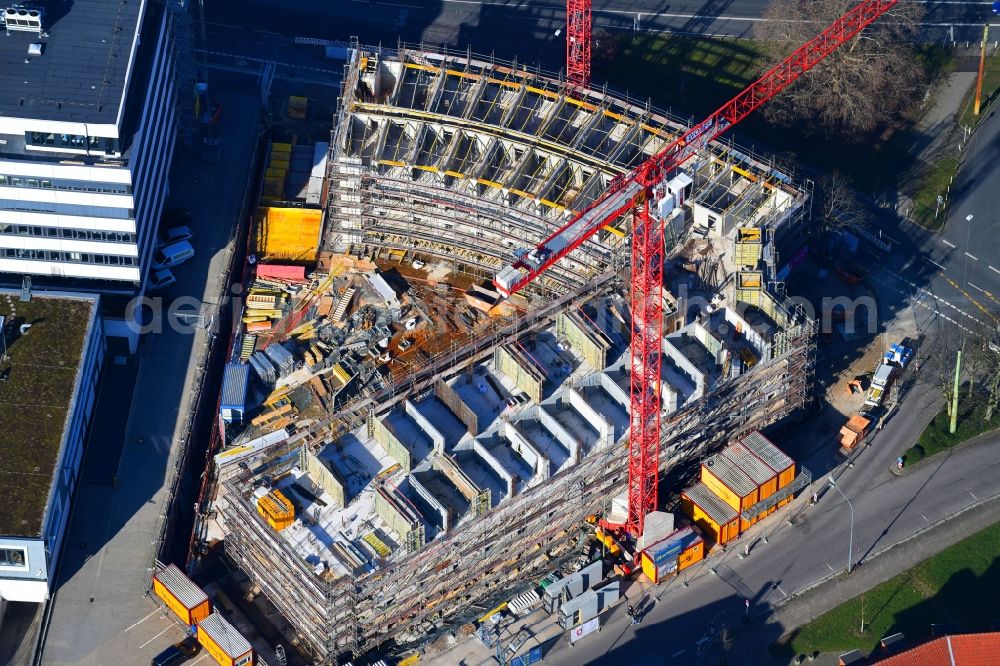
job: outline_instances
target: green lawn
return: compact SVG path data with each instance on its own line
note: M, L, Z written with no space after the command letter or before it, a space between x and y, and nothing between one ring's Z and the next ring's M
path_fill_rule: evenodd
M859 649L867 652L876 646L881 637L901 631L909 640L920 640L929 637L931 623L959 624L966 630L989 630L991 621L1000 617L996 599L1000 592L1000 522L950 547L909 570L834 609L778 641L771 649L779 656L790 657L815 651L834 652ZM862 610L864 614L865 629L861 632Z
M969 400L966 396L967 387L963 387L959 400L959 414L955 434L950 433L950 417L944 407L923 431L917 443L903 454L907 465L911 464L945 450L978 435L1000 427L1000 413L995 414L991 422L984 419L985 407L976 401Z
M955 158L943 158L926 169L920 187L914 197L913 219L923 227L933 230L939 229L944 224L946 206L942 205L936 217L937 196L947 197L948 188L957 172L959 163Z
M985 108L989 103L1000 94L1000 53L986 59L984 76L981 108ZM964 126L971 126L978 120L973 114L975 91L974 86L966 100L960 120L960 124Z

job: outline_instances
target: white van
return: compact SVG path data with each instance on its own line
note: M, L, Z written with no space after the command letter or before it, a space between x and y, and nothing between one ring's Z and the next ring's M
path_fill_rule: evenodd
M177 226L167 228L161 231L162 242L159 245L164 246L184 240L189 240L193 237L193 233L189 227L185 226Z
M156 269L174 267L180 265L194 256L195 252L193 247L189 241L179 241L158 249L154 255L154 264Z

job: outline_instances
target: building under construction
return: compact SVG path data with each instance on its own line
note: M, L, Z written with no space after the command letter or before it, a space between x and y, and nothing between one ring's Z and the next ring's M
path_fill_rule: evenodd
M578 555L586 515L607 513L609 500L625 491L629 416L629 305L621 282L629 220L594 237L516 299L527 315L509 320L405 379L357 395L326 414L287 422L216 456L217 494L213 504L228 554L294 627L297 645L323 664L391 642L404 646L456 629ZM375 50L352 48L329 152L322 250L401 265L442 267L480 286L469 288L488 300L490 279L517 247L531 247L600 194L616 178L659 150L685 126L652 108L604 92L583 90L518 66L424 52ZM690 183L684 204L669 215L663 348L661 471L711 454L727 442L777 421L801 407L811 394L814 324L783 296L779 247L799 234L810 198L788 176L734 148L715 144L685 167Z

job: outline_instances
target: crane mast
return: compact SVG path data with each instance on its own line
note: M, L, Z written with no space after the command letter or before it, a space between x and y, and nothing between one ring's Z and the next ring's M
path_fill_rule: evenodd
M493 284L506 297L524 288L548 268L628 211L632 211L631 254L631 300L633 325L631 345L631 394L627 522L622 527L635 538L642 534L645 516L657 508L657 494L661 408L662 320L662 272L666 256L663 222L649 204L651 200L672 195L680 205L685 190L668 181L688 159L773 97L897 4L900 0L866 0L858 4L748 86L720 108L628 173L614 179L604 193L534 248L515 251L516 260L498 271ZM575 71L589 76L590 0L568 0L567 64L571 82ZM586 34L585 61L573 45L582 46L580 35ZM580 63L583 70L573 70Z
M589 85L591 69L592 7L592 0L567 0L567 32L566 36L567 62L567 78L570 83L577 86L585 87Z

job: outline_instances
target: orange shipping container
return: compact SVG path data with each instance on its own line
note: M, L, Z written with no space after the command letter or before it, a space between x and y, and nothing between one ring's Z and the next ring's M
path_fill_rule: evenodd
M723 501L710 489L703 483L698 483L681 493L681 499L682 511L694 521L715 543L725 544L737 538L740 533L740 522L737 512L730 506Z
M159 599L187 625L195 625L211 613L211 604L205 592L188 578L179 568L172 564L157 572L153 578L153 586L154 592Z
M217 613L213 613L198 624L197 635L197 640L216 661L221 666L245 666L253 664L253 654L251 645L227 620Z
M721 499L739 514L758 502L758 485L734 463L728 457L718 454L704 461L701 468L701 481ZM741 529L746 529L753 521L744 521Z
M769 465L773 469L777 472L779 490L790 484L796 476L795 462L759 432L755 431L742 438L740 442Z

